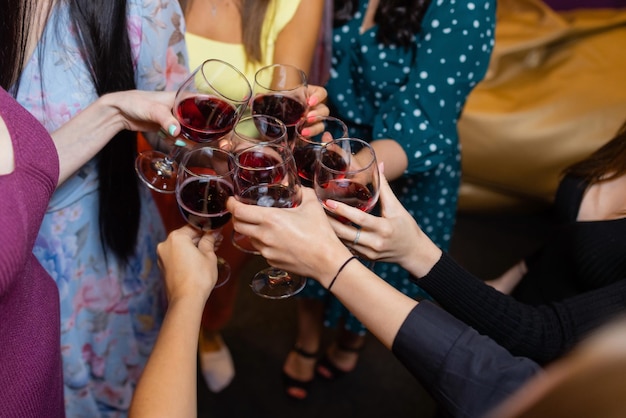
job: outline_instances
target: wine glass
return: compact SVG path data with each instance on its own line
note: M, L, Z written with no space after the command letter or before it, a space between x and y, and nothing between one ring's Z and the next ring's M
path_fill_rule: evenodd
M221 228L231 219L231 215L226 208L226 203L229 197L234 195L233 188L234 157L229 151L208 146L201 146L186 152L182 158L177 176L176 193L176 199L182 215L189 224L202 231L212 231L219 237ZM215 288L219 287L229 280L231 270L229 264L222 258L218 256L218 276Z
M283 144L269 143L264 143L246 148L235 155L235 170L234 174L235 196L239 201L248 204L270 207L289 208L295 207L301 203L301 190L294 159L289 147ZM256 273L250 283L252 290L257 294L263 297L273 299L280 299L292 296L302 290L306 283L305 278L274 267L269 267Z
M251 114L261 114L273 116L282 121L287 126L287 137L290 142L295 138L295 126L306 114L308 108L307 101L307 81L306 74L295 66L284 64L274 64L261 68L256 72L253 87L253 98L251 106Z
M303 118L297 125L295 139L293 143L293 152L301 182L303 186L312 188L319 151L323 144L338 138L348 137L348 129L344 122L337 118L330 116L317 116L313 118Z
M181 125L181 134L176 138L173 149L167 154L154 150L147 151L140 153L135 162L135 168L141 180L150 188L160 193L174 193L176 184L177 157L188 141L215 146L219 140L230 132L246 109L251 96L251 88L244 74L228 63L215 59L209 59L199 66L178 89L175 100L173 113Z
M335 200L357 208L366 212L370 212L378 201L380 182L377 160L374 150L369 143L357 138L338 138L323 145L320 149L314 180L314 189L319 200L324 204L327 199ZM347 219L331 214L344 223L350 223Z
M231 134L231 142L234 154L246 148L265 143L279 143L287 145L286 126L282 121L272 116L259 114L242 117L236 124ZM240 250L247 253L261 255L250 242L249 237L246 236L233 230L231 234L231 240L234 246Z

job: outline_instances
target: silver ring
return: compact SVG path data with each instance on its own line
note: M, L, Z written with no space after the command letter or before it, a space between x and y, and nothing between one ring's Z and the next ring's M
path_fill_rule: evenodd
M358 242L360 238L361 232L361 228L359 227L357 227L357 231L355 239L354 239L352 244L353 246L357 245Z

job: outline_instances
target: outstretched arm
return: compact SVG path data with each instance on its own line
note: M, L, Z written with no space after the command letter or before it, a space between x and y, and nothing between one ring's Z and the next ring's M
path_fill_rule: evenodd
M59 155L60 171L58 184L61 184L79 168L96 155L108 142L117 133L125 129L135 131L149 132L161 129L174 135L179 132L180 126L176 119L171 113L175 92L151 92L135 90L110 93L102 96L54 132L52 134Z
M482 336L435 305L427 303L419 303L398 291L376 275L358 260L350 260L353 254L336 236L322 207L311 189L302 190L303 200L300 206L290 209L283 209L246 205L231 198L227 205L233 216L235 230L251 237L254 245L271 265L314 278L333 293L386 347L390 348L416 378L449 410L467 416L476 411L484 412L510 394L540 368L533 361L514 357L490 339ZM327 202L332 209L336 203Z
M130 409L130 418L154 417L195 417L197 413L196 384L196 359L198 336L203 309L217 278L217 260L214 251L214 237L210 234L201 235L189 225L171 232L166 241L158 245L159 264L164 273L168 298L168 309L154 348L136 389Z

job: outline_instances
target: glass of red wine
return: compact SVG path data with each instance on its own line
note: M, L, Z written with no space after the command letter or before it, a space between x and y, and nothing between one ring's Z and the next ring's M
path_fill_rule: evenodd
M173 148L168 154L155 150L140 153L136 160L135 167L140 178L149 188L162 193L175 193L177 166L177 156L188 143L200 143L213 146L219 146L220 140L229 134L246 109L252 94L250 85L244 75L232 65L218 59L211 59L206 61L195 70L179 88L176 95L173 112L181 125L181 133L175 140Z
M327 199L338 201L357 208L366 212L370 212L378 201L380 182L378 166L374 149L366 141L356 138L339 138L325 144L320 148L314 180L314 189L319 200L324 204ZM341 222L350 223L346 218L338 218Z
M242 117L237 123L231 134L231 145L234 153L259 144L274 143L288 145L285 124L280 120L272 116L259 114ZM259 253L250 242L249 237L246 236L233 230L231 236L231 241L235 247L244 252L252 254L259 255Z
M338 138L343 138L348 136L348 129L344 122L337 118L330 116L318 116L311 118L304 118L296 125L296 135L293 144L293 152L301 182L303 186L312 188L319 151L323 144Z
M253 98L251 106L251 114L262 114L275 117L282 121L287 127L287 137L290 142L295 138L295 127L300 120L305 117L307 110L307 78L305 73L295 66L284 64L274 64L261 68L256 72L253 87Z
M268 207L291 208L298 206L301 202L301 189L293 155L289 147L283 144L269 143L262 143L242 150L235 155L235 170L234 175L235 197L243 203ZM303 289L306 283L305 278L274 267L268 267L255 274L250 283L251 288L257 295L271 299L282 299L295 295Z
M222 227L230 221L231 215L226 208L226 203L229 197L234 195L233 179L234 165L234 156L229 151L208 146L200 146L185 153L179 165L179 171L177 175L176 196L177 202L182 215L189 224L201 231L213 231L218 238ZM218 256L218 278L215 286L216 288L226 283L230 277L230 265L222 258ZM219 239L215 241L219 243Z

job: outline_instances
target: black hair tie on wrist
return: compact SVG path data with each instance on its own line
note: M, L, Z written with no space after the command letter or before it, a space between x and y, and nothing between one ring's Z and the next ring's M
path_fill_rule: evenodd
M327 289L329 292L339 275L349 262L355 259L359 259L358 258L355 254L349 258L341 265L333 279L331 281Z

